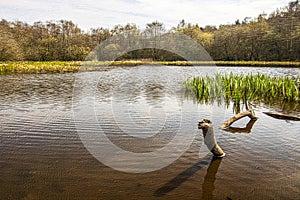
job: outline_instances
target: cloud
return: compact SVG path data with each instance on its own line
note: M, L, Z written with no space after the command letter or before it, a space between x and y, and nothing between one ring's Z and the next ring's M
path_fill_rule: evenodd
M16 0L12 1L0 1L0 9L1 17L8 20L19 20L31 23L35 21L39 21L58 20L63 19L72 20L85 30L94 27L111 27L118 24L135 23L142 28L149 22L156 20L164 22L167 27L176 26L181 19L185 19L186 22L197 23L202 26L210 24L213 25L232 23L237 19L243 19L248 16L251 17L256 17L263 12L269 13L288 4L289 0L270 0L266 1L256 0L187 0L121 0L103 0L99 1L91 0L72 0L62 1L54 0L50 1L42 0Z

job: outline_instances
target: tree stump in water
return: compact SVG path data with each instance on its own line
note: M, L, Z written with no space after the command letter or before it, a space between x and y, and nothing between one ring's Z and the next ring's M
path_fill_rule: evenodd
M225 154L221 148L217 143L216 139L214 135L214 131L213 124L210 120L204 119L203 121L199 122L198 127L200 130L201 128L203 132L204 142L205 144L212 153L213 153L214 157L224 157L225 155Z
M223 157L226 155L225 154L221 148L217 143L214 133L213 123L210 120L206 119L202 120L204 121L199 122L198 127L200 130L201 128L203 132L204 142L210 151L212 152L215 157ZM250 128L250 130L257 119L258 119L254 114L252 110L247 110L247 111L240 113L229 119L221 126L221 129L226 129L230 127L230 125L234 123L234 122L247 116L251 119L246 128ZM238 131L248 131L248 129L238 129ZM236 131L237 129L238 128L233 129Z

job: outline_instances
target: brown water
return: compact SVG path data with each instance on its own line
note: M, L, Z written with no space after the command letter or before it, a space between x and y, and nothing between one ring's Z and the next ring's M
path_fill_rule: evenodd
M200 105L194 102L192 98L186 96L182 81L189 77L210 72L227 72L232 71L236 73L260 72L277 76L299 76L300 69L264 68L225 68L145 66L121 68L100 72L84 72L77 74L21 75L0 76L0 199L300 199L300 122L278 120L265 115L261 112L268 111L288 112L300 116L299 105L282 107L274 105L256 104L251 106L259 118L248 133L230 133L218 129L222 123L233 115L232 107L217 103ZM179 158L164 168L146 173L129 173L115 170L101 163L85 148L77 131L73 117L73 109L77 109L81 100L93 95L96 100L95 112L99 123L106 135L117 145L123 149L136 153L151 152L161 148L170 142L175 136L180 127L191 126L194 137L192 144ZM227 154L223 159L212 159L211 154L204 154L199 157L199 149L201 148L202 134L197 128L197 123L204 118L209 118L214 122L217 139L219 144ZM181 118L184 104L193 108L187 112L193 117L187 120ZM129 169L137 166L130 160L120 160L120 166L125 163ZM77 84L73 89L74 81L78 79L78 75L89 81L82 84ZM84 84L90 84L96 93L86 93ZM247 122L247 118L235 123L235 127L244 127ZM93 113L84 113L87 117ZM178 145L179 151L184 146Z

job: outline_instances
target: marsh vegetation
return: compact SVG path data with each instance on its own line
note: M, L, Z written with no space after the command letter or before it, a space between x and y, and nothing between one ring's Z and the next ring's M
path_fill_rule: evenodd
M300 77L293 79L289 77L276 77L268 75L262 74L235 74L232 73L228 74L216 74L212 76L195 77L191 79L185 81L185 87L189 93L193 93L199 102L219 101L218 102L224 101L228 104L233 101L236 106L239 106L241 102L247 107L249 102L254 102L252 101L261 102L277 102L281 103L292 102L297 103L300 99Z
M78 62L61 62L55 61L57 62L0 62L0 74L13 74L11 73L20 74L26 74L45 73L60 73L73 72L77 72L80 68L80 63Z
M24 61L14 62L0 62L0 74L34 74L57 73L66 73L82 71L101 71L109 69L116 67L129 66L148 65L159 66L163 65L172 66L226 66L238 67L242 66L261 67L274 67L291 68L295 68L300 67L300 62L267 62L237 61L178 61L156 61L134 60L125 60L121 61L99 61L95 62L73 61L59 61L37 62Z

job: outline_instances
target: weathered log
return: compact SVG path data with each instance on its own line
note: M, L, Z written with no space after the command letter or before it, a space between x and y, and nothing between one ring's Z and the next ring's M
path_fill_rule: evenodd
M239 127L231 127L231 126L225 129L223 129L224 131L232 133L251 133L252 128L255 123L258 120L254 119L256 120L251 119L247 124L246 127L241 128Z
M289 115L279 113L269 112L262 112L265 114L272 117L277 119L288 120L296 121L300 121L300 117Z
M221 148L217 143L214 133L213 123L209 120L205 119L203 121L199 122L198 127L200 130L201 128L203 132L204 142L205 144L212 153L213 153L214 157L224 157L225 155L225 154Z
M247 111L240 113L236 115L229 119L225 122L223 124L221 127L221 129L225 129L227 128L236 121L247 116L252 120L257 120L257 118L254 114L252 110L247 110Z

